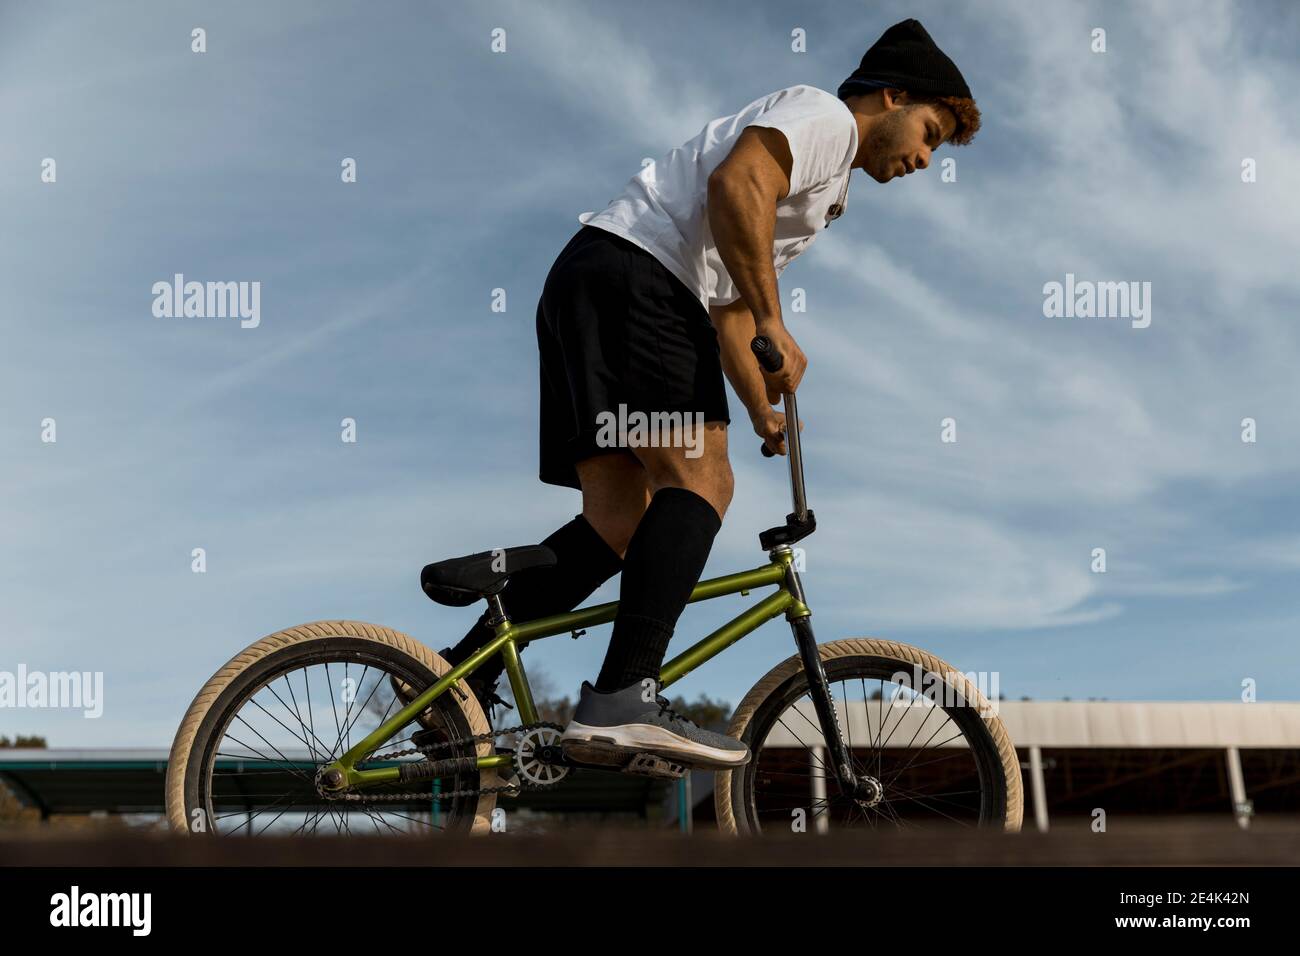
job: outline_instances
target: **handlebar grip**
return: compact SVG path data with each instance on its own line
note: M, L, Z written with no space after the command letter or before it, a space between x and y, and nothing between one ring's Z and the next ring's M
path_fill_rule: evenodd
M782 369L784 362L783 356L774 347L768 337L760 335L754 337L751 342L751 349L762 368L769 373L775 373Z
M751 349L760 365L767 372L774 373L782 369L784 362L783 356L774 349L770 340L765 336L760 335L754 337L751 342ZM762 455L767 458L775 457L776 453L767 446L765 442L760 445Z

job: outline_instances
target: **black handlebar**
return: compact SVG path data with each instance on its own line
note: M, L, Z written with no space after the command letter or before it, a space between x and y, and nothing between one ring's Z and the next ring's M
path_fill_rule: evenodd
M751 342L751 349L761 367L769 373L775 373L783 369L784 359L780 352L776 350L768 337L760 335L754 337ZM769 458L777 454L763 442L760 447L762 455Z
M780 371L784 363L783 356L775 348L768 337L759 334L751 340L751 348L761 366L769 373Z
M815 528L813 513L807 508L800 435L800 422L795 394L783 393L782 398L785 417L784 431L788 454L793 510L785 525L760 535L760 541L765 549L799 540ZM766 336L758 335L751 340L751 349L762 368L769 374L780 371L784 365L783 357ZM772 457L777 453L769 449L765 441L762 446L763 456Z

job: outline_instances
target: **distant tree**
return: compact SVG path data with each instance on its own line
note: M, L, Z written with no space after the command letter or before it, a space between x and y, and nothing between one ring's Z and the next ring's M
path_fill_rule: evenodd
M534 703L541 721L565 725L571 720L576 706L570 697L558 694L558 689L548 673L542 667L529 667L528 672L528 682L534 698ZM513 692L508 680L503 677L497 690L498 695L515 708L516 703Z
M540 720L564 725L571 721L576 705L568 695L559 695L554 681L544 669L535 666L529 668L528 677ZM689 702L681 697L672 698L669 703L670 708L704 727L724 726L730 721L731 705L727 702L713 699L702 693L695 701ZM503 680L497 692L513 706L516 702L508 681Z
M540 720L566 726L572 718L576 705L567 695L557 698L546 698L535 701Z
M672 698L669 703L671 709L687 717L700 726L708 728L725 727L730 719L732 709L730 703L713 699L702 692L694 702L688 702L682 697Z
M0 735L0 748L26 748L43 749L48 746L45 738L41 736L31 736L17 735L12 741L6 736Z

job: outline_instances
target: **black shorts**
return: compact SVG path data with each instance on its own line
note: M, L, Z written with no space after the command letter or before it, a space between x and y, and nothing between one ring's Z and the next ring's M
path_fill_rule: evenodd
M598 442L600 413L618 416L620 404L630 413L701 413L704 421L730 423L717 334L707 312L691 290L649 253L626 239L594 226L584 225L560 252L547 277L538 306L536 324L540 361L540 479L545 483L580 488L574 462L612 450Z

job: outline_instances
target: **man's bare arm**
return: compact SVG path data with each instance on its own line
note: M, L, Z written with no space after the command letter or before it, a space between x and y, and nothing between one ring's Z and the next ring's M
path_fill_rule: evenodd
M753 318L757 333L768 336L786 360L782 372L764 376L768 400L774 403L781 392L794 392L806 366L806 358L784 326L772 253L777 203L789 193L792 158L785 137L779 131L764 127L749 127L741 133L727 158L709 176L707 210L712 233L721 260Z
M784 415L774 409L767 399L767 388L761 371L750 350L750 343L756 332L755 319L742 298L728 305L710 307L710 317L718 333L723 369L734 390L746 408L755 432L773 450L781 454L786 453L782 431L784 424Z
M776 204L789 193L790 154L783 135L774 129L750 126L741 133L727 158L712 172L708 184L708 214L713 237L723 263L760 329L782 321L777 282L772 257Z

